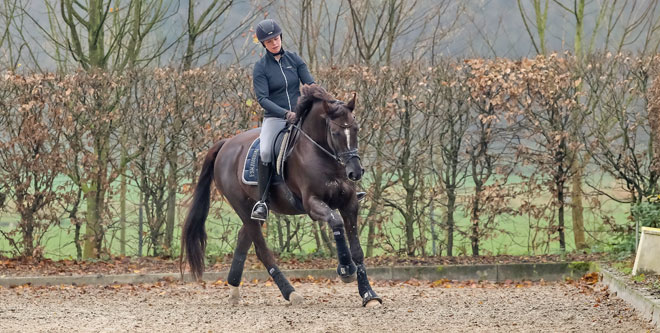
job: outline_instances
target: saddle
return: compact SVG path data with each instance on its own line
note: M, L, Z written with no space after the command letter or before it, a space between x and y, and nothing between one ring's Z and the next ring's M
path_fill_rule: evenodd
M273 152L277 152L277 157L275 163L271 164L274 170L273 179L271 180L271 184L275 184L283 181L283 172L286 160L290 156L296 131L293 131L291 126L287 125L283 130L279 132L274 143ZM251 144L247 154L243 165L242 180L244 184L255 186L258 184L258 166L260 162L260 139L256 138Z

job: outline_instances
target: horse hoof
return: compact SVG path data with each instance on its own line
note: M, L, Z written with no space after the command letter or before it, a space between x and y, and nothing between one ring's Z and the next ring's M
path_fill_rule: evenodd
M290 305L294 306L298 306L304 304L304 299L301 295L296 292L292 292L289 296L289 299Z
M240 295L239 291L239 287L231 286L230 287L230 293L229 298L228 300L230 305L238 305L239 303Z
M356 265L352 262L349 263L351 264L345 265L339 264L337 268L337 273L338 275L344 283L350 283L355 281L356 279L356 273L357 269Z
M341 281L345 283L351 283L355 281L356 281L356 274L351 274L353 275L345 276L340 276Z
M373 308L382 306L381 302L380 301L376 299L373 299L369 301L364 305L367 308Z
M363 307L373 307L378 306L382 304L382 299L372 290L368 290L363 296ZM379 303L377 304L374 303Z

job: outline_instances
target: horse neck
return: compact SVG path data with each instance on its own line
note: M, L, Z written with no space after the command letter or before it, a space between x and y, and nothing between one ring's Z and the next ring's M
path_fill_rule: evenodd
M316 143L320 145L326 149L330 149L329 145L327 141L327 126L325 118L321 117L319 111L313 107L305 119L302 125L302 130L313 139ZM317 106L318 104L313 105Z
M301 129L315 142L329 152L333 152L328 143L328 129L325 117L321 117L321 106L317 103L315 103L314 107L304 119ZM319 159L329 161L318 168L315 168L317 172L325 173L328 172L341 172L341 167L332 157L320 149L310 140L299 137L297 143L304 146L305 148L301 150L294 150L294 153L304 153L303 160L310 156L306 154L315 154Z

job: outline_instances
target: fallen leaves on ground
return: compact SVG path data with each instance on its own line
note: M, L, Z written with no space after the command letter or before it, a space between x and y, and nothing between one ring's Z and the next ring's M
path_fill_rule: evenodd
M172 273L180 272L178 259L167 259L152 257L129 257L121 256L103 260L78 261L74 260L28 259L13 259L0 257L0 276L33 276L46 275L121 274ZM518 263L542 263L572 261L597 261L604 257L604 254L567 254L563 258L559 255L517 256L502 255L496 256L414 257L382 256L365 258L366 267L449 265L495 264ZM333 257L325 258L312 257L294 258L278 258L279 269L329 269L337 267L337 259ZM207 266L207 271L219 271L228 270L232 261L231 254L217 258L215 264ZM245 264L246 269L262 270L264 267L254 254L249 254Z
M596 272L590 272L592 273L588 273L581 277L581 281L589 285L593 285L597 283L599 280L599 274Z
M175 290L174 286L191 285L196 285L201 288L222 289L226 290L229 286L225 280L219 279L211 283L199 282L183 282L169 278L164 278L154 283L129 283L105 285L71 285L33 286L28 284L13 286L6 288L19 294L42 291L65 290L77 291L83 293L93 290L111 292L134 292L147 291L152 292L157 296L163 296ZM485 281L460 281L443 279L434 281L429 281L413 279L403 280L375 280L370 283L376 291L380 287L414 288L424 290L423 288L488 289L528 288L534 286L554 284L576 285L580 291L582 286L587 284L574 281L562 282L528 281L507 281L500 283ZM336 285L344 284L339 278L331 279L321 277L319 278L309 276L305 278L290 278L291 283L297 286L305 284L315 284L330 288ZM245 287L262 285L268 287L277 288L271 278L264 280L243 280L240 286ZM606 287L595 291L600 293L596 303L598 304L610 295Z

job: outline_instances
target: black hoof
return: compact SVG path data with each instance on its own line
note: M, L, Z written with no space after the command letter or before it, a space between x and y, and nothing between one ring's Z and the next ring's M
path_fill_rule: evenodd
M377 300L381 305L382 303L382 299L372 290L368 290L363 296L363 307L366 307L367 303L368 303L372 300Z
M337 269L337 273L341 279L344 283L348 283L352 282L356 280L356 274L357 268L354 263L351 262L349 265L343 265L339 264Z
M345 283L351 283L357 280L356 279L356 274L352 274L354 275L344 276L340 276L341 281Z

